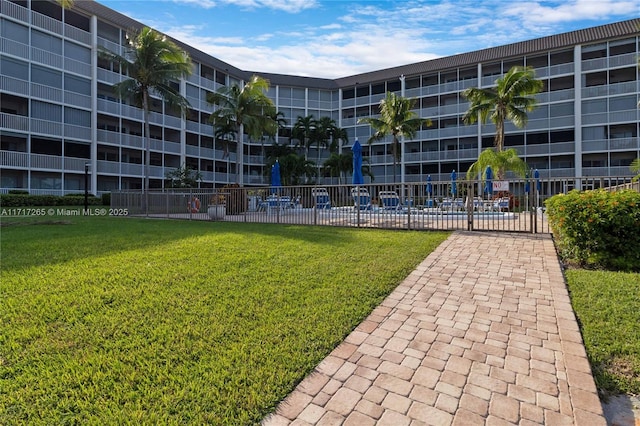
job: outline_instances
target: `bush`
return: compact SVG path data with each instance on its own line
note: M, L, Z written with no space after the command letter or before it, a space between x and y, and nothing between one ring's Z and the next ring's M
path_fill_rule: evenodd
M27 195L29 194L29 191L25 190L10 190L9 189L8 194L12 194Z
M68 195L64 196L48 195L2 194L0 194L0 206L5 208L16 207L28 207L51 206L84 206L84 195ZM100 198L93 196L89 196L88 201L89 205L102 205L102 201Z
M574 262L586 267L594 267L625 271L640 271L640 193L629 190L610 192L604 190L586 191L574 190L565 195L561 194L552 197L545 202L551 227L557 242L561 257L568 262Z
M111 193L104 193L101 195L102 205L106 206L110 206L111 204Z

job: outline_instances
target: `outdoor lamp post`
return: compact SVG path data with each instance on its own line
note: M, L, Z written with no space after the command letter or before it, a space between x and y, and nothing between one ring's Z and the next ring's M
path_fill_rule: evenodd
M88 209L88 179L89 163L85 162L84 186L84 210L87 211Z

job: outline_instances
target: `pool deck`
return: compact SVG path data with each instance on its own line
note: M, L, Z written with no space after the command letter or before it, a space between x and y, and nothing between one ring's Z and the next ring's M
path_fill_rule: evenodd
M424 260L332 353L323 360L263 422L263 426L296 425L508 425L607 425L552 239L549 234L479 233L456 231Z

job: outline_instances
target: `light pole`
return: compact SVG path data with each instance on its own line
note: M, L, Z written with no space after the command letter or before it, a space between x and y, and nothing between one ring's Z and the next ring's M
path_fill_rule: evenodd
M88 209L88 179L89 163L85 162L84 186L84 207L85 213Z

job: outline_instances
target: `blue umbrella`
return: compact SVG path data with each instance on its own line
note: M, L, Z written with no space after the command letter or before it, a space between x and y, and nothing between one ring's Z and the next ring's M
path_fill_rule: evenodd
M489 196L493 196L493 188L492 181L493 175L491 166L487 166L485 172L486 176L485 191Z
M455 197L457 194L457 184L456 186L457 175L454 169L451 174L451 191L453 196Z
M529 176L528 171L525 175L525 191L526 193L530 193L530 187Z
M426 193L431 197L433 191L432 188L432 179L431 175L428 175L426 181L427 181L426 188Z
M279 162L277 159L275 163L272 167L271 172L271 186L273 187L271 190L272 193L275 193L276 191L275 187L279 187L282 186L281 182L280 167Z
M534 172L534 177L536 180L536 189L539 193L541 190L540 174L537 168Z
M360 185L364 184L364 178L362 172L362 149L361 145L357 139L356 139L352 148L353 154L353 172L352 185Z

